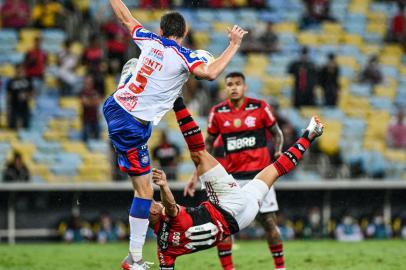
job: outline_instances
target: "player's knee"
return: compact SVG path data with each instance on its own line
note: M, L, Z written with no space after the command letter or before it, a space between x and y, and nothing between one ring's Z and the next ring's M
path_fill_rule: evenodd
M277 227L274 220L273 215L275 214L271 213L263 213L258 216L258 218L265 231L270 234L274 234L275 232L275 230L277 234Z
M133 185L134 189L134 193L136 197L151 199L153 196L153 188L148 176L141 179L136 179L132 178Z

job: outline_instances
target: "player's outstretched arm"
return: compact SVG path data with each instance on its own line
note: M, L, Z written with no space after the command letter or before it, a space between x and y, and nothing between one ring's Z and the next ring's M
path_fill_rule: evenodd
M232 29L228 28L228 34L230 42L228 46L221 55L209 64L200 65L193 70L193 74L198 77L202 79L214 80L222 73L231 60L238 50L241 44L242 40L244 36L248 32L235 24Z
M117 17L122 24L131 32L137 26L142 24L134 18L129 10L124 3L120 0L109 0L109 1L114 12Z
M165 208L165 211L167 215L173 217L177 216L178 212L178 208L176 202L167 182L166 175L162 170L154 169L152 171L152 179L155 184L159 186L160 190L160 196L163 204Z

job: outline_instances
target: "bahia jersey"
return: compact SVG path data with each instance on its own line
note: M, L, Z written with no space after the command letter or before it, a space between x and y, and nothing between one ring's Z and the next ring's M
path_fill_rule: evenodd
M136 68L131 70L131 74L114 94L114 98L119 105L130 114L140 119L147 121L153 121L156 125L164 115L173 107L173 103L180 93L184 84L188 79L189 75L196 67L204 62L195 55L192 50L180 46L174 41L157 35L140 26L135 27L132 33L132 37L137 45L141 50L141 54L137 63Z
M226 170L237 179L251 179L260 171L271 163L270 155L267 147L266 130L275 124L276 120L271 111L268 104L264 101L250 98L245 98L242 106L238 109L234 108L232 104L229 100L220 103L212 108L209 114L208 133L214 136L221 136L224 146L226 161Z
M184 255L206 249L215 246L225 238L230 235L238 232L239 229L236 220L226 211L208 201L204 201L199 207L186 208L178 205L179 211L177 216L172 218L165 215L161 216L154 229L157 236L157 240L158 248L157 253L161 270L170 270L174 269L175 261L178 256Z

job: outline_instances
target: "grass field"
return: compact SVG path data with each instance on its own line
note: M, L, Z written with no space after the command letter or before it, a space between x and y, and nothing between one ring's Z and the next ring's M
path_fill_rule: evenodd
M293 241L285 243L285 251L288 270L334 270L338 269L353 270L406 270L406 241L393 240L391 241L368 241L357 243L340 243L333 241ZM19 244L14 246L0 245L0 270L105 270L119 269L119 262L126 253L127 247L126 243L101 245L93 244ZM251 241L247 242L239 241L237 249L233 251L236 269L241 270L273 269L273 262L264 242ZM206 251L185 256L179 258L176 265L176 270L221 270L216 254L216 249L211 249ZM145 251L146 259L156 262L152 269L158 269L155 253L155 243L149 242Z

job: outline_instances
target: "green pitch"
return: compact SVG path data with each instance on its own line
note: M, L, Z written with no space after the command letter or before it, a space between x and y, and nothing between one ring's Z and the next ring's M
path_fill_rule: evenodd
M288 269L305 270L395 270L406 269L406 241L396 240L389 241L367 241L359 243L340 243L333 241L294 241L285 243L286 264ZM127 247L126 243L101 245L93 244L19 244L14 246L0 245L0 270L108 270L119 269L119 263L126 253ZM273 262L264 242L247 242L239 241L236 250L233 251L236 269L240 270L273 269ZM211 249L206 251L184 256L179 258L176 265L176 270L221 270L216 254L216 249ZM158 269L155 253L155 246L153 242L149 242L146 247L146 259L156 262L152 269Z

